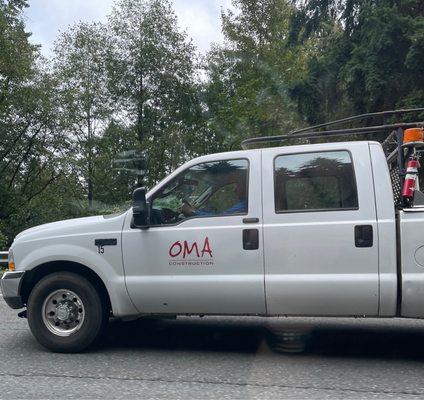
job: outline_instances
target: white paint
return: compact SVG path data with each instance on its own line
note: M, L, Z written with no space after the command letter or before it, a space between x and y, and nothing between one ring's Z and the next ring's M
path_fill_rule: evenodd
M118 216L104 218L100 216L55 222L30 229L18 235L12 246L17 271L32 269L43 263L60 260L78 262L95 271L105 284L110 296L114 315L125 317L144 313L255 314L276 314L334 316L395 316L397 294L395 216L389 176L381 145L370 142L341 142L254 150L214 154L191 160L162 181L147 194L147 199L182 171L198 163L246 157L250 162L249 207L247 215L196 218L188 219L177 225L151 227L144 230L132 229L130 225L132 210ZM347 150L352 154L358 191L359 209L321 212L274 213L273 159L277 154ZM424 243L421 234L424 222L424 210L400 211L402 259L402 317L424 317L424 268L416 263L415 253ZM204 268L183 267L178 269L169 263L169 248L176 240L202 243L207 235L214 254L213 266ZM354 242L354 225L373 225L374 241L372 248L356 248ZM242 249L242 230L251 228L259 229L260 249L254 251ZM98 239L117 238L117 246L105 246L104 252L99 252L93 241ZM259 218L259 222L243 224L243 217Z

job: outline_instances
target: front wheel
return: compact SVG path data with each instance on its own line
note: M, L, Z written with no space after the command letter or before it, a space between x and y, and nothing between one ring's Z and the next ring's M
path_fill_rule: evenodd
M107 322L108 314L102 302L98 292L88 280L78 274L67 272L57 272L46 276L37 283L30 295L27 306L27 314L29 326L36 339L47 349L57 352L79 352L89 347L101 333Z

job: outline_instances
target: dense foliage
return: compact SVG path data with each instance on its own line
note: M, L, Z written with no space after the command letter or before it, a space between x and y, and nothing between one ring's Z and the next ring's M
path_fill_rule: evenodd
M187 34L180 29L170 0L117 0L106 23L78 23L58 36L51 59L43 59L38 46L31 44L23 16L27 0L0 0L0 247L6 247L17 232L30 226L59 219L113 211L127 206L132 190L140 184L151 186L187 159L202 154L239 148L241 139L254 136L279 134L304 125L355 113L407 106L422 106L424 99L424 3L420 0L233 0L233 10L222 10L222 27L225 40L205 55L199 55Z
M420 0L310 0L297 9L292 19L291 34L291 43L299 43L316 39L321 50L307 61L307 72L304 77L291 85L291 96L296 99L299 111L310 122L322 122L330 117L351 114L420 105L424 104L424 2Z

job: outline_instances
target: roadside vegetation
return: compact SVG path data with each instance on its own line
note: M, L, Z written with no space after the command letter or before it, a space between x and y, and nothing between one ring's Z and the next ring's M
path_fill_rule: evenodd
M58 36L51 59L43 58L39 47L30 41L23 14L28 4L26 0L0 0L0 250L7 248L16 233L31 226L59 219L114 212L127 207L133 189L139 185L152 186L187 159L206 153L239 149L241 140L253 136L282 134L295 128L357 113L402 107L424 106L424 2L420 0L233 0L233 10L222 10L222 25L225 41L212 47L208 54L199 54L188 35L180 29L170 0L117 0L106 23L76 23Z

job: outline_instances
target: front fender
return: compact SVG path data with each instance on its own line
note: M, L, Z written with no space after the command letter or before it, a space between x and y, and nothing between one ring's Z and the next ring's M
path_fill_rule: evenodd
M123 316L132 316L138 313L131 301L126 288L123 268L122 264L121 245L110 247L104 247L104 253L98 253L97 247L94 246L94 239L92 248L88 248L74 243L55 243L56 239L50 238L49 243L39 243L44 241L27 242L21 245L27 249L17 247L15 254L25 254L21 259L16 260L17 270L29 271L40 265L51 262L63 261L67 261L81 264L90 269L100 277L104 284L108 292L111 303L113 314L118 317Z

